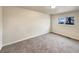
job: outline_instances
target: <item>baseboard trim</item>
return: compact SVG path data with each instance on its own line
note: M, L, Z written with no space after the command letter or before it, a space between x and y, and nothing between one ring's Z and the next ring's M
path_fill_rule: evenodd
M2 47L2 45L0 48L1 51Z
M2 48L2 41L0 41L0 51Z
M11 45L22 41L25 40L26 40L37 37L45 34L49 33L48 31L47 33L43 33L41 34L28 37L24 38L20 40L15 41L10 43L5 44L2 46L1 46L0 50L3 49L1 48L8 45ZM68 37L64 35L53 32L50 32L51 33L58 35L71 39L78 40L79 41L78 39L73 39L75 38Z
M78 40L79 41L78 39L72 38L61 34L53 32L51 32L51 33L61 36L65 37L69 39Z
M8 43L3 45L2 47L14 44L20 42L24 40L26 40L37 37L48 33L47 31L46 33L44 33L32 36L24 38L23 39L12 42Z

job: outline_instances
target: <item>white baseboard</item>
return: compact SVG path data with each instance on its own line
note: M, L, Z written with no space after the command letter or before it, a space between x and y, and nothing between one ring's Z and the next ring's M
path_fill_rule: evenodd
M2 47L2 45L0 48L1 51Z
M2 48L3 47L0 47L0 51Z
M21 39L13 42L8 43L3 45L2 47L9 45L20 42L24 40L30 39L41 35L47 34L49 32L45 32L47 33L44 33L32 36Z
M2 48L2 42L0 40L0 51Z

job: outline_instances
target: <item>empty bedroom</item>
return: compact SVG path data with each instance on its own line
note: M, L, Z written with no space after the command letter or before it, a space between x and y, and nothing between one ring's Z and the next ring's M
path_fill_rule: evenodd
M54 7L48 6L0 6L0 53L79 53L79 6L58 6Z

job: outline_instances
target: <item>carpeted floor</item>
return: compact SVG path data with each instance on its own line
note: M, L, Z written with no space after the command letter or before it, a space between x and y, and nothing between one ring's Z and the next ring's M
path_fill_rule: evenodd
M0 52L3 53L69 53L73 52L78 53L79 51L79 41L77 40L69 39L62 36L57 35L52 33L47 33L49 34L42 35L37 37L22 41L18 43L10 45L3 47L1 51Z

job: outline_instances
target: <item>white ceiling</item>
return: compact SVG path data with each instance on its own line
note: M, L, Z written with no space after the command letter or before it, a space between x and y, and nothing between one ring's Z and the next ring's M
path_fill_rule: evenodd
M75 11L79 10L79 6L56 6L56 8L54 8L54 9L49 6L23 6L20 8L24 8L32 10L41 12L49 14L57 14L66 12Z

